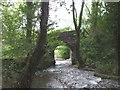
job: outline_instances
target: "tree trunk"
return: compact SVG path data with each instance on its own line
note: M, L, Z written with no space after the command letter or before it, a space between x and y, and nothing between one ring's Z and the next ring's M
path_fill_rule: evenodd
M114 5L115 6L111 8L114 8L114 16L113 21L114 19L113 24L114 22L113 27L115 40L115 44L116 54L115 52L116 56L115 54L116 58L116 63L119 64L115 66L118 68L118 76L120 76L120 71L119 73L120 69L119 71L120 59L120 47L119 49L120 44L119 41L120 43L119 37L120 33L119 35L120 32L118 27L119 25L118 26L119 20L118 22L119 18L118 20L119 16L119 3L115 2Z
M21 77L21 81L19 83L18 88L30 88L31 86L32 81L34 74L36 70L36 68L44 54L45 54L46 45L47 31L47 26L49 11L49 1L47 2L41 2L41 11L42 11L41 15L40 30L42 32L40 32L38 41L35 49L31 57L30 57L28 65L26 70L22 78Z
M26 13L27 19L26 30L27 28L26 34L26 38L29 44L30 42L31 44L31 40L32 28L32 24L33 14L34 14L32 9L33 7L33 2L26 2L27 7L26 5L27 12Z
M52 56L53 61L52 65L55 66L55 61L54 50L52 50L52 52L51 50L49 54L51 55L51 58Z
M118 67L119 65L118 70L118 76L120 76L120 17L118 20ZM118 4L118 16L120 16L120 11L119 13L120 9L120 1ZM120 83L120 79L119 77L119 81Z
M117 67L118 71L118 76L120 76L120 27L119 29L120 24L120 20L119 15L120 17L120 11L119 13L120 9L120 2L108 2L107 4L110 9L107 10L109 11L111 16L112 16L111 19L111 23L114 34L113 37L114 35L114 48L116 49L115 53L115 57L116 63L115 62L116 66L114 67ZM120 82L120 77L119 80Z
M75 65L76 63L75 51L74 49L73 51L72 49L71 54L72 65Z
M80 54L80 33L78 29L77 34L76 38L77 36L76 40L77 38L76 43L76 47L75 50L76 48L75 52L76 50L75 54L76 52L75 56L76 54L76 59L79 63L79 68L80 68L84 67L84 63Z
M120 24L120 20L119 15L120 17L120 11L119 13L120 9L120 2L115 2L114 5L115 6L111 8L114 8L114 14L113 12L114 16L113 18L114 22L112 23L114 23L113 27L114 31L115 42L116 54L115 52L117 59L116 63L119 65L115 65L118 67L118 76L120 76L120 66L119 68L120 64L120 27L119 29ZM119 80L120 82L120 77Z
M77 60L79 64L79 68L80 68L84 67L84 63L80 54L80 37L81 29L80 31L82 21L82 17L84 5L84 1L82 1L81 11L80 12L79 19L79 23L77 26L77 13L75 8L74 1L73 2L73 20L76 32L76 42L75 47L76 45L75 50L75 54L76 60Z

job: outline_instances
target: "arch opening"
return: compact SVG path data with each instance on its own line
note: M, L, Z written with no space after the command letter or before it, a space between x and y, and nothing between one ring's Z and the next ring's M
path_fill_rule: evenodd
M54 54L55 66L66 65L70 65L71 63L71 51L69 47L65 45L59 45L61 46L57 46L54 51Z

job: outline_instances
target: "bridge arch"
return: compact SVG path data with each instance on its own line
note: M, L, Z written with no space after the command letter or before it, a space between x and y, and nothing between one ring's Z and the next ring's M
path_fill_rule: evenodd
M72 61L73 66L75 63L76 65L75 52L75 40L74 36L75 32L73 31L65 31L58 30L54 31L48 34L48 42L47 40L48 43L47 48L49 52L49 53L53 59L54 64L55 66L55 55L54 57L55 53L54 52L57 47L60 46L67 46L70 50L71 54L70 57Z

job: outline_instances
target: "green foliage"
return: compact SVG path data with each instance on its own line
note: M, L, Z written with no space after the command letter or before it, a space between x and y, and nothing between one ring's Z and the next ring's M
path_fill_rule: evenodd
M2 78L3 87L7 88L11 88L12 86L12 89L17 82L18 77L22 71L24 67L24 65L22 65L22 63L15 61L17 60L11 59L3 59L2 62L2 76L3 80Z
M2 35L3 33L2 40L2 45L3 43L2 52L2 58L10 58L15 59L15 63L14 61L6 60L8 61L3 61L3 72L5 83L6 85L7 81L11 85L7 85L10 86L14 83L16 83L16 78L18 77L18 73L24 72L23 69L24 66L18 65L19 63L24 62L26 62L22 60L25 60L25 56L26 58L28 54L28 52L30 56L33 52L35 47L36 41L38 38L39 31L35 30L35 26L31 26L33 30L32 31L31 40L32 38L31 43L29 43L27 38L25 37L27 36L26 34L27 28L26 23L26 13L32 14L31 13L30 9L28 12L29 7L26 7L26 4L24 3L19 2L15 3L11 2L9 3L5 2L1 3L3 4L0 9L0 13L2 13L2 24L3 28ZM45 56L43 58L40 63L40 69L42 69L46 68L50 66L54 63L54 58L48 53L51 52L58 46L61 45L65 45L63 42L59 41L57 37L63 32L67 31L67 27L66 29L57 30L55 31L49 30L48 33L47 44L47 48ZM32 12L34 14L36 10L37 12L38 7L40 7L39 3L34 3ZM32 17L34 17L32 23L35 24L36 24L37 21L35 20L39 17L33 15ZM24 70L26 68L25 66ZM17 65L16 63L17 60Z
M59 57L65 59L69 59L70 57L70 51L68 47L66 46L58 46L55 51L56 58L57 57Z
M111 73L111 69L112 71L114 66L115 67L113 63L110 62L106 63L96 62L96 65L98 72L107 74L113 74L113 72Z
M67 31L67 29L59 29L61 30L50 31L48 32L47 43L47 47L50 52L55 50L56 47L61 45L65 45L65 43L59 40L58 39L59 35L63 32Z
M2 6L1 13L2 11L2 16L3 16L2 18L3 26L2 30L3 28L2 34L3 32L2 39L3 48L2 46L3 55L2 53L3 56L1 57L6 58L15 58L19 59L19 58L21 59L22 57L26 57L27 53L32 51L34 48L35 43L29 44L28 42L27 44L25 29L23 28L24 26L23 21L23 17L21 9L20 9L19 5L22 5L22 3L13 3L9 6L9 3L2 3L6 5L6 6ZM9 7L7 7L8 4Z
M114 30L113 26L115 24L115 20L110 18L113 18L113 14L116 12L112 13L110 11L106 11L106 8L108 7L104 7L104 3L99 3L93 2L92 5L92 14L89 16L88 23L90 26L87 31L88 31L89 35L86 35L86 37L81 39L81 49L83 60L84 60L86 65L90 67L95 68L99 71L103 73L106 73L113 74L117 71L115 69L117 65L116 58L115 39L114 35ZM113 8L111 7L107 6L110 8ZM96 6L97 5L99 6ZM114 21L114 24L113 23Z

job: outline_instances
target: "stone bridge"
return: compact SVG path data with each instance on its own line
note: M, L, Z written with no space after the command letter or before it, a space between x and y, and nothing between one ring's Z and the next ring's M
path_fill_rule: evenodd
M75 52L76 48L75 50L76 46L75 48L75 40L76 42L75 36L76 38L76 34L75 30L71 30L73 31L69 31L61 33L58 37L58 40L60 40L64 42L64 44L65 42L67 46L71 49L72 53L72 55L71 56L73 57L71 57L73 66L75 63L76 65Z

